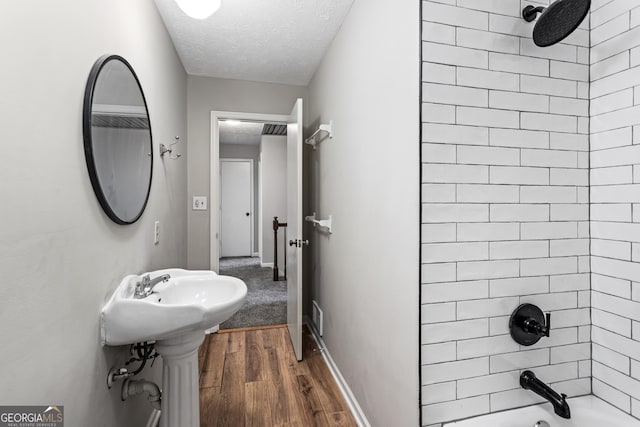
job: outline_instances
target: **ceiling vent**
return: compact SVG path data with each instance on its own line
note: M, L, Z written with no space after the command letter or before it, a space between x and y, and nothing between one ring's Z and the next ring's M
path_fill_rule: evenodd
M287 135L287 125L285 124L273 124L265 123L263 127L262 134L263 135L280 135L282 136Z

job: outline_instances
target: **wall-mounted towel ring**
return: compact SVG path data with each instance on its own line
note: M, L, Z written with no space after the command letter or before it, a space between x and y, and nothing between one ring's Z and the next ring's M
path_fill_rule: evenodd
M165 153L169 153L169 158L174 160L180 158L182 154L178 153L177 152L175 156L172 155L173 151L173 146L178 143L179 143L180 138L179 136L175 136L175 142L171 143L168 148L163 144L161 142L160 147L160 157L164 157Z

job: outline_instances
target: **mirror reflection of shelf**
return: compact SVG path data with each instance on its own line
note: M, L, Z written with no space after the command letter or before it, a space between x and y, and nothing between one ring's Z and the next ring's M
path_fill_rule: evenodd
M318 143L321 142L327 138L333 139L332 120L327 124L320 124L319 127L310 137L305 140L305 143L311 145L315 151Z
M92 108L92 126L100 127L115 128L140 129L148 129L150 128L146 110L144 106L118 105L106 104L94 104Z

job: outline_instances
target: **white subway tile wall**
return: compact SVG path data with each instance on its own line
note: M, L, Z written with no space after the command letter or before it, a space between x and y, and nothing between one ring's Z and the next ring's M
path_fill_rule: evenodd
M593 357L592 373L594 394L633 416L640 418L640 284L640 223L640 144L640 123L640 3L636 0L601 0L592 4L591 63L591 201L592 240L591 247L592 289L591 293Z
M422 165L422 376L422 424L426 426L540 402L539 396L520 388L518 379L522 370L532 368L538 376L558 390L572 396L591 393L590 286L589 259L589 41L588 21L563 43L543 50L532 43L533 25L521 19L521 10L528 2L519 0L423 0ZM611 96L598 103L601 112L610 116L595 125L603 132L599 145L604 151L632 145L632 124L640 125L640 113L630 109L617 115L610 109L640 98L640 92L616 79L616 86L625 91L622 100ZM552 313L552 335L531 347L521 347L510 338L508 327L510 313L521 303L532 302ZM640 160L640 151L623 154L625 170L616 156L603 156L600 181L626 184L637 175L639 184L633 201L640 203L640 166L634 175L634 156ZM597 328L605 360L614 360L613 368L603 360L593 375L616 371L614 383L601 378L597 388L619 400L621 360L611 355L610 329ZM608 216L632 222L631 203L615 208L602 202L598 212L606 226ZM635 335L640 335L640 313L626 322L616 320L612 325L628 334L619 338L631 342L632 320L637 322ZM622 298L617 295L606 298L593 296L601 310L600 318L611 323L606 308ZM604 44L622 28L610 25L599 32ZM626 67L621 58L609 63L619 73L628 73L629 50ZM621 53L618 43L609 43L610 54L600 53L604 60ZM619 143L617 130L626 125L629 144ZM622 185L616 197L626 197L635 190ZM628 244L631 235L640 235L640 229L621 231ZM598 70L603 79L615 79L603 65ZM632 257L631 243L615 250ZM627 299L624 308L631 314L636 303ZM610 95L609 83L597 89L604 95ZM604 226L599 241L610 239ZM640 86L640 71L633 75ZM611 247L601 243L602 252ZM640 258L640 244L635 255ZM640 300L640 285L636 297Z

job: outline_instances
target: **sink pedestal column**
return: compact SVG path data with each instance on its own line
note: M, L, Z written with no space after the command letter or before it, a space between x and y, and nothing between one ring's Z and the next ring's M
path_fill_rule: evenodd
M163 357L163 378L160 427L200 427L199 418L199 384L198 361L198 349L205 337L205 331L191 332L172 339L157 341L155 347L157 352Z

